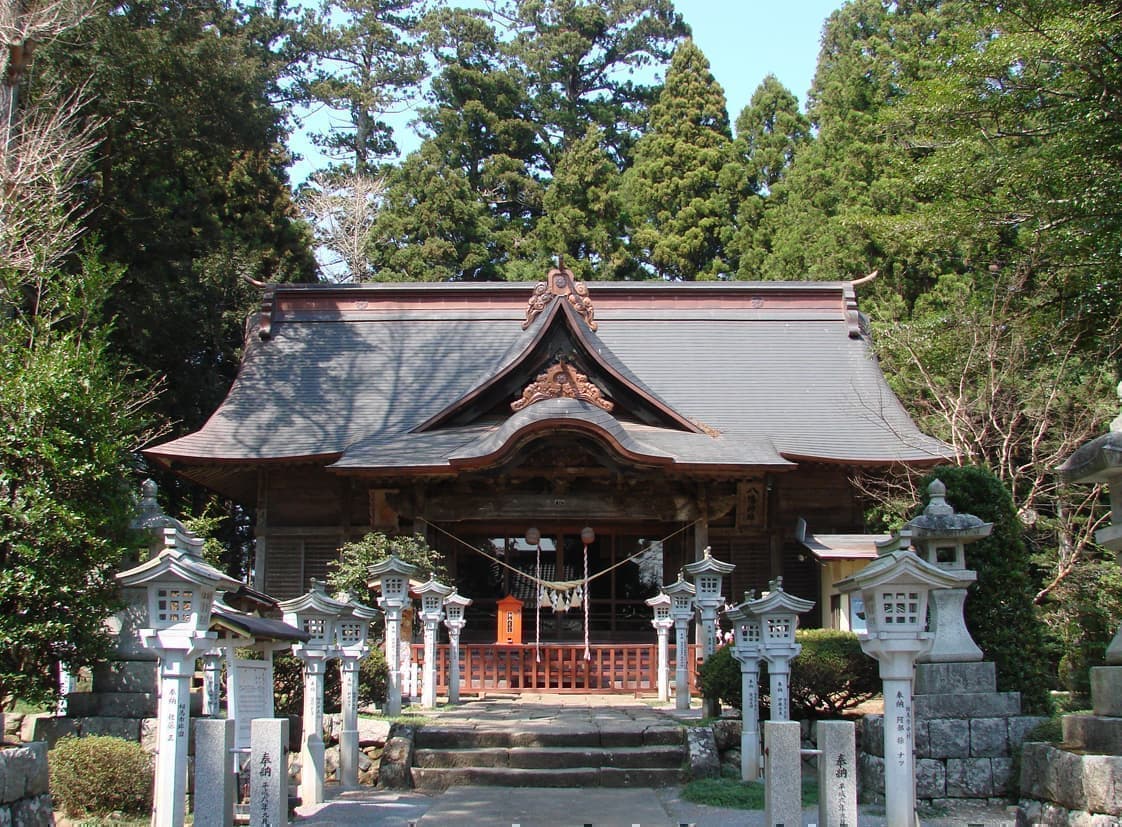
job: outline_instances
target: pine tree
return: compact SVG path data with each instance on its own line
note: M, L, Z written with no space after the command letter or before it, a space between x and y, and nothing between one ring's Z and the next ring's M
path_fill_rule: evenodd
M721 183L722 174L732 160L732 144L724 93L713 77L703 52L690 40L677 48L657 103L651 108L649 130L636 144L634 165L624 174L624 196L631 223L631 239L641 259L661 278L689 280L721 277L728 273L725 244L731 234L735 200L732 193Z

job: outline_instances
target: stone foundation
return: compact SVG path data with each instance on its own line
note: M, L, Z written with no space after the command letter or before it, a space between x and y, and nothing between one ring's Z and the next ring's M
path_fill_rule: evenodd
M973 801L990 803L1010 798L1015 791L1014 758L1029 731L1047 719L1020 714L1020 694L996 692L996 668L989 662L917 664L914 694L914 734L916 761L917 801L937 807L949 801ZM862 721L860 764L861 793L865 799L879 800L884 794L883 715L868 715Z
M12 748L0 749L0 824L17 825L21 827L44 827L54 824L52 799L49 794L49 781L47 759L47 744L39 742Z

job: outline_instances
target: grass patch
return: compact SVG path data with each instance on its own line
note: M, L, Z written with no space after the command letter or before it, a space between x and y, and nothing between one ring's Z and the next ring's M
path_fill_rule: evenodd
M688 783L682 790L681 796L683 800L698 804L723 808L749 810L763 810L765 793L763 784L758 782L744 782L734 778L717 778L715 779L698 779ZM808 781L802 785L801 803L804 808L816 806L818 801L817 783Z
M17 699L13 707L10 711L14 713L29 714L52 712L53 708L43 704L30 703L22 699Z

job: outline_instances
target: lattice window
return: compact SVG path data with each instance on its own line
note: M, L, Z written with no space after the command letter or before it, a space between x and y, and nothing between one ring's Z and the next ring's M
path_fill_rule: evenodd
M887 625L919 625L921 621L919 614L919 594L915 592L882 592L881 597L883 623Z
M171 588L160 588L157 592L156 621L161 624L172 624L188 621L191 617L194 598L194 591L189 589Z
M361 624L354 622L348 622L344 621L339 623L339 637L342 645L356 644L360 642L362 638L362 631Z
M758 623L752 623L748 624L742 624L741 629L741 635L744 641L748 643L759 643L761 640L761 629Z
M303 629L314 640L323 640L325 635L325 619L322 617L305 617L303 623Z
M697 580L697 593L702 594L717 594L720 590L720 578L712 575L700 575Z
M779 618L767 618L767 637L771 640L785 640L792 637L791 620L787 617Z
M382 590L383 594L389 593L396 594L404 591L405 584L403 578L397 577L384 577L382 583Z

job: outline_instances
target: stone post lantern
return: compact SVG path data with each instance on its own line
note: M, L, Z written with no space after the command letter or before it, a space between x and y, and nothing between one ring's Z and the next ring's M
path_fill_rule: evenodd
M726 617L731 621L734 631L733 657L740 663L742 680L742 708L741 761L742 781L754 781L758 778L760 770L759 700L759 660L761 652L761 621L752 611L750 607L754 592L746 592L742 603L726 612Z
M385 653L388 666L387 697L384 712L389 716L399 715L401 710L400 631L403 611L410 603L409 593L410 579L418 573L417 567L401 560L395 554L371 566L368 572L369 576L368 587L382 591L377 603L385 611Z
M460 633L466 624L465 613L466 608L472 604L472 600L454 591L444 599L445 618L444 623L449 635L449 660L448 699L451 704L459 703L460 689L460 664L459 645Z
M922 514L905 524L905 529L910 530L917 553L929 563L937 566L959 580L959 587L932 591L929 624L934 639L931 648L919 657L921 662L952 663L982 661L983 653L974 641L965 624L964 609L968 586L978 578L976 572L966 569L965 546L989 535L993 526L970 514L957 514L945 500L946 486L936 478L928 487L929 503Z
M340 657L341 697L342 724L339 741L340 753L340 782L343 787L356 787L358 783L358 757L359 753L358 710L359 679L361 660L369 653L368 638L370 623L377 615L377 611L354 600L345 595L338 595L348 606L350 612L341 615L336 624L336 647Z
M421 599L421 608L420 617L424 624L424 660L422 678L422 706L432 709L436 707L436 649L438 626L444 617L443 602L454 591L453 587L438 582L431 577L428 581L414 589L414 593Z
M785 592L782 587L782 578L778 577L769 583L769 590L759 598L750 602L748 610L758 618L760 625L760 654L768 663L771 702L770 707L770 719L774 721L790 721L790 699L789 684L790 662L801 650L801 646L794 641L799 615L812 609L815 602L796 597Z
M656 631L658 642L658 659L657 674L658 700L666 703L669 699L669 676L668 672L669 656L669 646L668 639L670 627L674 624L671 614L671 598L665 594L660 594L646 600L646 604L652 607L654 616L651 622Z
M216 590L236 590L241 584L207 564L202 557L203 540L175 527L165 527L155 532L162 540L162 549L145 563L115 576L124 588L143 588L146 592L148 627L139 630L141 645L157 655L159 673L158 733L154 798L152 820L153 827L180 827L184 822L186 804L190 685L196 658L213 648L218 634L208 631Z
M674 622L676 633L676 673L675 690L677 710L688 710L690 706L690 695L688 671L689 652L688 647L688 625L694 614L694 599L695 589L693 585L684 581L680 572L676 583L663 587L662 592L671 599L671 616Z
M340 618L351 613L350 605L327 596L325 582L312 579L310 591L298 597L278 603L285 622L302 630L309 635L309 641L292 645L293 653L304 664L304 696L302 725L300 797L305 805L322 803L324 799L325 750L323 738L323 711L324 679L327 661L338 656L336 637L336 625Z
M924 560L908 549L910 533L902 531L897 549L884 552L861 571L835 584L843 594L860 593L866 609L867 632L858 636L862 650L878 661L884 696L884 760L887 823L893 827L909 827L916 823L916 787L912 692L916 659L931 646L933 634L926 631L928 595L931 590L959 587L962 582L950 573Z
M703 660L707 660L716 650L716 626L717 612L724 604L722 589L723 577L735 570L735 564L721 562L712 557L710 547L705 547L703 559L684 566L684 571L691 576L696 590L695 603L701 613Z

